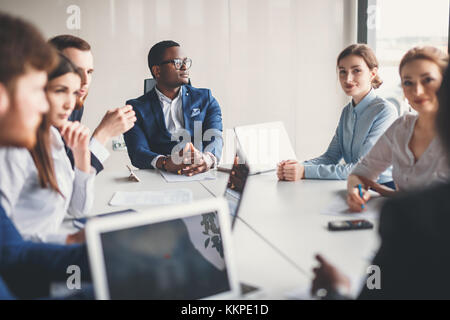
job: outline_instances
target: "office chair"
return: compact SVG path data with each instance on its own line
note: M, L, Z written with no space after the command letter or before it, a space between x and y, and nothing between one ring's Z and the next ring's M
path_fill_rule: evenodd
M152 78L149 78L144 80L144 94L145 94L150 91L154 88L156 84L156 80ZM188 84L191 85L191 81L190 78Z
M144 80L144 94L145 94L150 91L154 88L156 84L156 80L152 78L149 78Z

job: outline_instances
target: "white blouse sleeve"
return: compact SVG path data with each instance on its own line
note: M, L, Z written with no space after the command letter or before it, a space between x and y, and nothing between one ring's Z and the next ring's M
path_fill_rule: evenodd
M0 203L8 216L11 217L22 190L30 173L30 166L34 167L34 164L31 155L27 149L17 148L0 148Z
M110 155L110 154L107 148L104 146L94 138L91 138L89 146L90 150L101 163L103 164L107 159Z
M396 130L399 124L401 119L399 119L394 122L378 140L372 148L358 163L354 168L351 173L352 174L362 176L374 181L376 181L380 175L382 173L388 168L392 165L393 159L393 151L395 147L393 144L393 138Z
M68 234L66 233L57 233L53 234L43 233L36 233L34 234L24 234L22 235L24 240L40 243L41 242L46 243L65 244Z
M96 170L91 167L91 172L89 173L84 172L75 167L74 171L75 175L73 183L73 189L70 202L68 209L69 214L74 217L82 217L87 215L92 208L94 199L94 185Z

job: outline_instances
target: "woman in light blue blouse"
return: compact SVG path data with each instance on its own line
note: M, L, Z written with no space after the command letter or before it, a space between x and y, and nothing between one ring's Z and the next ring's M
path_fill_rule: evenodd
M295 181L301 179L346 179L355 164L369 151L379 138L398 116L396 108L386 100L378 96L374 90L380 86L382 82L378 75L378 62L373 51L365 44L353 44L342 51L338 56L337 63L340 83L346 95L352 97L352 101L347 104L342 113L334 136L326 152L319 157L300 163L295 160L285 160L278 165L277 176L281 180ZM388 183L392 181L391 171L389 167L380 177L378 183ZM344 158L344 163L340 162Z

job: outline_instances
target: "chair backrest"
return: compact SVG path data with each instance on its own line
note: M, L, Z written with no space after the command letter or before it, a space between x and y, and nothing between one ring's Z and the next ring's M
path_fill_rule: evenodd
M144 80L144 94L145 94L150 91L154 88L156 84L156 80L152 78L149 78ZM191 81L189 78L189 83L187 84L191 85Z
M156 84L156 80L152 78L149 78L144 80L144 94L145 94L150 91L154 88Z

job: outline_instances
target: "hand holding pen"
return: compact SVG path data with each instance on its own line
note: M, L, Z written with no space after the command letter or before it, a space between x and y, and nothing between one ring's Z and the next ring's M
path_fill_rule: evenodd
M365 190L361 184L357 184L352 190L348 192L347 197L347 202L349 206L349 210L352 212L361 212L365 210L367 201L370 199L370 194L366 188Z

